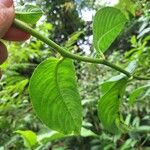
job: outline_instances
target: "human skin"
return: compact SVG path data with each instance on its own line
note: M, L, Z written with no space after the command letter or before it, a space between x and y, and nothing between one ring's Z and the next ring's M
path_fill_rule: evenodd
M0 39L2 39L10 41L22 41L26 40L31 36L27 33L25 33L25 32L18 29L13 26L13 21L15 17L15 11L13 3L13 0L0 0ZM7 50L5 45L0 41L0 65L7 59L8 55ZM0 72L0 78L1 76L1 70Z

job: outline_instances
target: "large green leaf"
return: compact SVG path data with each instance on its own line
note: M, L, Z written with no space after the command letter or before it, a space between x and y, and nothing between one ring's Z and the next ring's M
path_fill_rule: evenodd
M32 103L35 110L38 116L42 121L44 123L51 129L55 130L64 134L71 134L69 133L79 134L80 132L82 121L82 109L80 97L77 88L75 73L74 67L72 61L69 59L64 59L66 60L60 59L50 58L43 62L37 67L32 76L29 87L29 91Z
M113 77L101 84L101 92L102 96L98 103L98 111L99 117L102 123L107 130L113 133L118 133L119 131L124 132L125 132L129 130L128 126L124 124L124 122L120 113L120 108L122 103L121 99L124 93L124 90L126 86L128 79L125 74L120 73L122 74ZM137 66L137 62L135 61L131 61L125 69L127 71L133 74Z
M109 47L116 38L120 33L124 27L127 21L126 17L124 15L119 9L110 7L106 7L104 8L103 8L98 11L97 12L94 18L93 25L93 34L94 46L97 51L101 53L102 52L104 53Z
M101 98L98 103L98 115L103 125L108 131L113 133L117 133L121 131L122 132L126 132L128 129L127 125L124 124L122 117L120 113L120 106L122 102L121 100L124 93L125 87L126 87L127 79L126 77L123 78L115 82L111 82L110 86L107 91L107 93L105 90L105 93Z
M15 17L20 20L26 23L30 24L34 24L41 18L42 14L43 14L41 9L38 7L31 4L24 4L26 5L16 7L16 13L15 11L16 16Z

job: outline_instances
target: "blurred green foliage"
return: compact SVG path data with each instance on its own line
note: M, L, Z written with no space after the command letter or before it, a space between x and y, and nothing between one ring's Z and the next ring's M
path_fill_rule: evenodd
M30 77L35 67L42 61L51 56L57 56L55 52L40 41L32 37L31 39L26 42L18 43L11 43L7 42L7 46L9 51L9 57L6 63L2 65L3 71L3 77L0 82L0 150L25 150L29 149L44 150L67 150L65 149L74 150L124 150L146 150L150 149L150 109L149 104L150 92L149 88L141 95L137 96L134 104L130 106L128 102L133 91L137 89L137 87L142 87L150 83L147 81L135 81L128 85L128 88L124 97L124 102L122 106L123 110L123 115L126 124L131 124L136 128L128 134L110 135L112 134L106 132L97 118L96 104L99 98L102 94L100 90L100 86L104 81L108 79L113 75L117 75L116 71L114 71L107 67L99 65L80 63L75 61L75 65L77 72L79 88L82 101L84 120L81 136L75 137L71 136L67 137L54 131L51 131L44 126L42 124L36 116L32 109L28 93L28 85ZM94 4L95 1L79 1L83 3L72 0L55 0L57 1L47 0L43 1L37 0L37 4L41 6L46 14L42 21L37 24L37 30L47 36L53 39L61 45L66 46L69 50L82 55L87 53L90 49L90 54L95 58L95 54L91 45L91 23L83 21L77 8L81 10L86 7L94 9L98 9ZM135 73L137 75L150 76L150 34L150 2L145 0L143 1L135 1L140 4L139 8L136 12L135 18L132 15L132 20L125 31L114 43L110 48L110 52L106 56L109 61L125 68L129 62L136 59L138 63L138 68ZM29 141L34 134L37 140L34 144L28 145L24 144L25 140ZM26 138L23 138L18 134L14 132L18 130L23 131L19 133L25 133L28 131ZM83 52L80 48L85 47Z

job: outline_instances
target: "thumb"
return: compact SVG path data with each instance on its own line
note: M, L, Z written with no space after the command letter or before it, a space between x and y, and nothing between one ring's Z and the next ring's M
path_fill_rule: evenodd
M15 14L13 3L13 0L0 0L0 38L2 38L5 34L11 25L13 21Z

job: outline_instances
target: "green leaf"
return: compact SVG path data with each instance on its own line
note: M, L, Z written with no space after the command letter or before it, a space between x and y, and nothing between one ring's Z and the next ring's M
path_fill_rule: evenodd
M31 4L24 4L26 5L16 7L16 13L15 11L16 16L15 17L20 20L26 23L31 24L36 24L37 21L41 18L43 13L41 9L38 7Z
M109 47L116 38L120 33L124 27L127 21L126 17L124 15L119 9L111 7L106 7L104 8L103 8L98 11L97 12L94 18L93 25L93 34L94 46L98 53L104 53Z
M17 133L21 135L23 137L24 141L24 145L29 148L31 148L35 145L37 144L37 137L35 133L29 130L24 131L18 130L14 132Z
M119 0L119 2L115 7L121 10L126 16L127 17L129 18L129 13L131 13L134 17L135 15L136 9L137 7L135 3L133 2L131 1L133 0Z
M134 104L137 98L141 96L143 92L146 92L146 88L147 90L150 86L150 84L143 86L136 89L132 92L129 98L129 104L132 105Z
M35 70L32 76L29 87L29 91L32 103L35 110L38 116L42 121L45 124L51 129L55 130L64 134L71 134L69 133L79 134L81 129L82 119L82 109L80 97L77 88L75 73L75 70L72 61L69 59L59 59L51 58L42 62Z
M130 41L132 45L132 47L137 47L138 45L137 38L134 34L134 36L132 36Z
M121 74L111 78L103 83L102 83L100 88L101 90L102 98L99 100L98 105L98 111L99 117L102 123L107 130L113 133L117 133L121 131L121 132L125 132L129 131L129 127L125 124L121 114L120 111L120 107L122 103L121 99L124 93L124 89L125 89L128 79L125 74ZM137 66L137 62L135 61L131 61L125 69L127 71L133 74Z
M101 121L103 125L109 132L114 133L125 132L129 130L128 126L124 124L124 122L120 113L120 106L122 103L122 101L121 100L124 93L127 81L127 78L125 77L115 82L113 82L111 83L111 87L108 88L107 93L105 90L105 93L101 98L98 103L98 114L99 118Z

